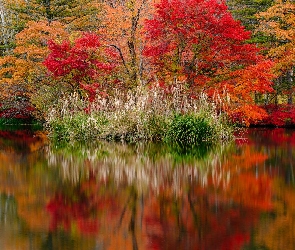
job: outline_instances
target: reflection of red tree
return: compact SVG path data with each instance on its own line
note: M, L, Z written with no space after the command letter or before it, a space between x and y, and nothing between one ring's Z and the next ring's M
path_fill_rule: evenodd
M249 141L256 144L257 145L266 145L270 147L278 145L283 146L284 144L288 144L295 145L295 131L293 130L281 128L275 128L273 129L253 129L249 130L248 137Z
M245 207L241 204L235 204L231 205L226 201L222 201L218 194L208 193L204 194L196 192L198 190L190 190L186 197L181 197L177 198L169 197L151 198L145 208L143 233L145 237L146 249L173 249L218 250L216 249L229 250L240 249L243 245L249 242L251 229L257 221L261 210L251 207ZM216 196L215 200L211 199L210 196Z
M90 180L85 181L78 186L74 188L72 192L68 190L62 191L57 192L54 198L50 200L47 205L47 209L51 216L50 230L54 231L60 228L66 231L70 230L75 223L80 233L85 234L94 234L98 232L99 225L98 218L98 212L102 210L106 210L114 207L115 201L111 198L107 198L99 194L100 183L96 181L95 177L90 177Z
M93 233L97 232L98 228L98 224L94 217L92 217L92 210L95 208L88 206L89 202L87 199L79 197L77 201L70 200L68 197L61 193L59 193L47 204L47 209L51 215L50 231L53 231L60 227L67 231L70 230L73 222L76 222L78 227L81 232L86 233Z
M0 144L3 144L2 140L8 141L10 146L11 145L13 141L14 144L24 144L29 145L36 142L41 141L44 143L46 138L45 136L46 135L39 132L36 133L32 131L28 130L20 130L10 131L0 130Z
M283 143L292 144L290 145L295 145L295 135L294 131L288 130L290 131L285 131L287 130L280 128L276 128L278 129L274 129L269 132L270 131L266 131L262 134L265 140L267 137L271 144L280 145L282 146Z
M264 163L268 157L265 154L255 150L248 143L238 150L237 154L233 155L224 162L222 166L214 169L214 174L208 176L206 186L202 187L197 183L188 183L189 191L177 197L167 187L162 189L158 198L151 197L145 207L144 225L147 249L215 249L229 250L241 249L243 245L249 242L251 230L258 221L259 215L262 211L268 211L272 209L272 181L269 176L256 172L258 165Z

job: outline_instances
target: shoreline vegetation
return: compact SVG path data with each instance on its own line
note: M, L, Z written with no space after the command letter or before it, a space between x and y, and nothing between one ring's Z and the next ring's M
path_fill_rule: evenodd
M288 127L295 126L295 109L292 104L294 87L294 52L293 25L281 27L281 23L294 23L293 17L285 14L295 10L295 5L290 3L268 3L250 18L255 18L255 30L246 20L240 21L234 1L202 0L159 0L152 4L145 0L111 3L85 0L85 13L81 17L77 12L77 6L81 6L81 1L74 1L66 7L55 1L43 2L32 0L3 3L0 7L6 13L2 19L2 31L7 31L6 41L0 41L0 97L0 128L16 126L30 122L41 124L52 141L67 142L99 140L132 142L145 141L162 141L181 148L191 148L204 144L214 144L232 140L238 127L261 126ZM34 11L34 20L27 14ZM270 103L289 103L276 105Z
M218 114L218 109L214 102L210 102L206 94L200 94L198 98L188 98L184 89L177 87L173 88L168 96L163 89L159 88L149 89L143 87L135 89L137 91L129 91L126 95L118 93L112 97L104 98L98 98L89 106L89 101L81 99L76 92L65 99L60 100L48 113L48 115L45 119L45 129L49 132L48 137L55 141L66 141L71 142L76 141L103 140L133 142L144 141L162 141L184 147L191 147L205 143L208 144L219 141L226 141L232 139L233 135L233 126L222 113Z

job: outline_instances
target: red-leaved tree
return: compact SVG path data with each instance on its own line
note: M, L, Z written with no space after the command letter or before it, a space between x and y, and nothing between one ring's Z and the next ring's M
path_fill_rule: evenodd
M192 92L205 91L214 95L218 94L222 97L226 96L231 105L223 105L230 115L237 117L247 124L252 120L261 119L266 112L256 106L253 100L253 93L263 93L272 91L272 80L273 76L271 72L272 63L261 56L255 45L244 43L250 36L249 32L245 31L238 21L234 20L224 1L212 0L161 0L156 6L156 10L151 19L146 21L145 26L147 45L145 49L145 54L151 65L151 71L163 82L170 82L176 79L186 82Z
M83 89L87 91L89 96L89 100L93 101L97 93L104 90L105 87L112 84L117 81L112 74L116 67L117 54L110 48L102 46L97 35L92 33L84 33L81 38L76 39L72 44L68 39L59 44L53 41L48 41L48 46L50 53L44 62L44 64L54 77L67 83L74 89Z

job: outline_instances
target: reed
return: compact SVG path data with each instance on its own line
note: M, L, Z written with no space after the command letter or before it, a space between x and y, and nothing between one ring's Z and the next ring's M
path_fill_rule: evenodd
M204 93L200 93L198 98L190 98L182 84L176 84L167 90L157 86L153 88L146 88L142 86L133 91L122 92L115 90L111 96L103 97L98 95L95 101L89 103L87 99L83 99L76 92L59 100L57 104L50 109L46 118L46 128L49 132L49 136L54 139L59 140L71 141L100 139L113 140L120 140L130 142L134 142L142 140L150 141L165 140L172 142L172 138L182 135L173 132L178 125L182 126L183 133L187 133L185 140L189 143L197 144L201 141L216 140L227 140L231 138L233 132L232 127L227 120L225 115L217 110L215 102L209 99ZM186 132L188 130L195 131L190 133ZM188 139L192 136L195 140ZM178 140L183 140L179 137Z

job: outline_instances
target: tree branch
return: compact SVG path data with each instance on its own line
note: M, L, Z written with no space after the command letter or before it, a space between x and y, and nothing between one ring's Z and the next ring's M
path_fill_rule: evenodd
M128 74L130 74L130 72L128 68L122 52L120 48L117 46L113 44L112 44L108 46L113 47L118 51L123 64Z

